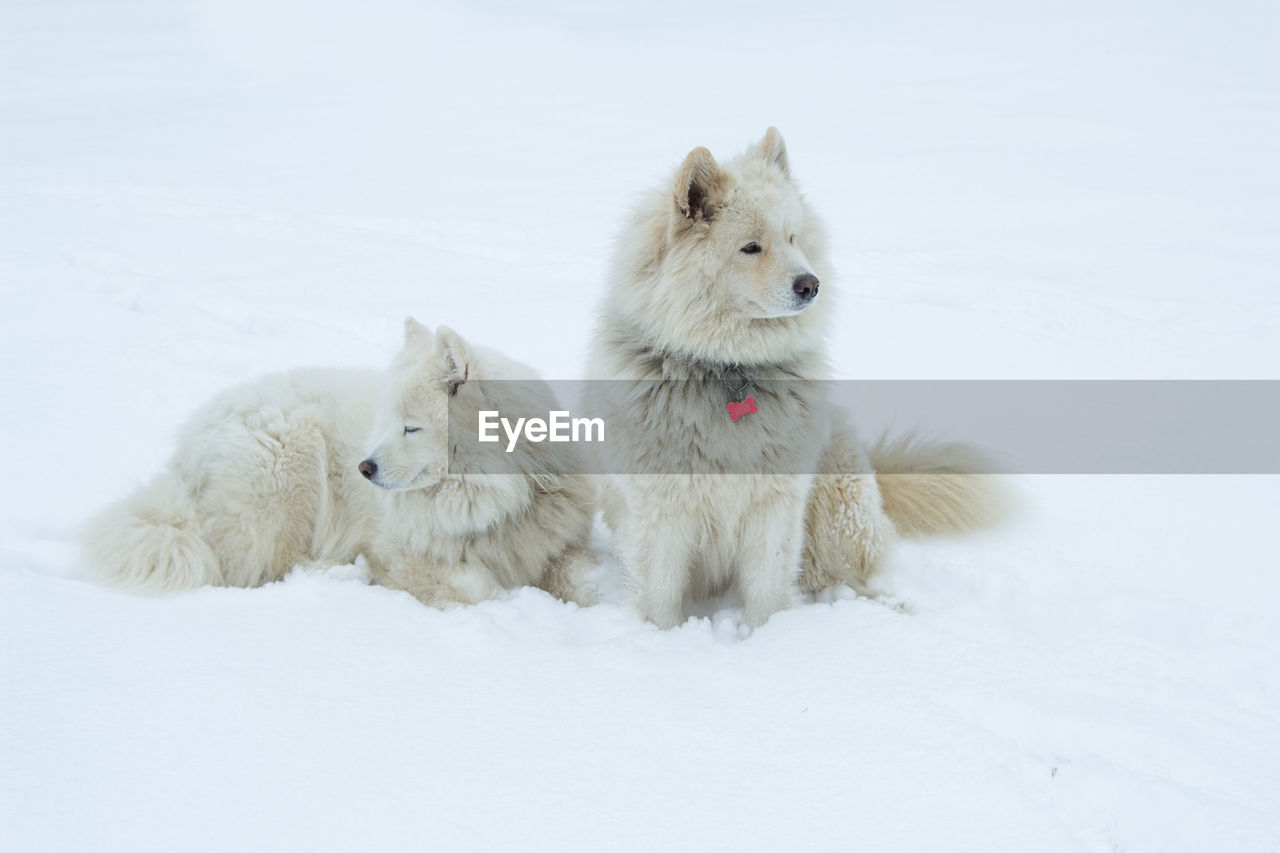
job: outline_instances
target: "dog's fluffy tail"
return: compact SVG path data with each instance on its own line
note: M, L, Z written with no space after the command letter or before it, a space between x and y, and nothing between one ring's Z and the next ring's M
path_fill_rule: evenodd
M910 537L950 534L994 526L1007 519L1013 510L1013 494L1007 480L999 474L994 460L980 449L963 443L930 441L909 433L896 439L882 437L869 451L884 509L900 535Z
M180 480L172 473L166 471L123 501L110 507L86 526L83 541L84 550L97 580L142 591L160 592L181 590L219 582L220 573L218 560L209 546L200 536L195 508Z

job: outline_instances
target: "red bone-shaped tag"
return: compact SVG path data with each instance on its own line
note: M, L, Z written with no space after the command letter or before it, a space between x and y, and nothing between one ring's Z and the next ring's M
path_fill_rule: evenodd
M740 403L731 402L726 405L731 416L731 420L736 421L745 414L756 413L758 410L753 396L748 396Z

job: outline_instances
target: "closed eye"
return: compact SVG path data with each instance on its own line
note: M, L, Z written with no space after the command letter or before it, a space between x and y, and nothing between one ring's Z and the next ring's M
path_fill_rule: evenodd
M788 238L789 243L793 245L795 244L795 237L796 236L792 235Z
M745 254L756 254L761 252L762 250L761 246L755 242L751 242L741 248L741 252Z
M421 429L421 427L404 426L404 434L407 435L413 433L419 432Z

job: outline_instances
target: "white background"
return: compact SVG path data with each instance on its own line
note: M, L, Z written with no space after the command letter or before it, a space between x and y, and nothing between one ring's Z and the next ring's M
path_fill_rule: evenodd
M0 1L0 246L3 487L0 491L0 848L7 850L637 850L1264 851L1280 847L1277 483L1273 478L1026 478L1026 517L1007 531L899 549L882 582L905 612L865 598L799 607L744 640L733 605L663 634L623 608L613 561L601 563L607 603L582 611L529 589L468 609L437 613L340 568L253 590L206 589L170 599L141 599L88 584L73 541L79 523L159 470L183 416L217 389L268 371L313 364L382 366L396 350L404 314L501 348L557 379L579 377L611 243L632 200L700 144L725 157L779 126L798 179L831 228L838 279L821 292L840 301L832 348L838 375L851 378L1279 378L1280 79L1272 4L768 4L425 3L264 0Z

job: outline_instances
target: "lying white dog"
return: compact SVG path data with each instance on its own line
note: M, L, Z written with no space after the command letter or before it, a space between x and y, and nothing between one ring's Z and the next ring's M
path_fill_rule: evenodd
M434 334L409 318L404 347L388 373L303 369L227 390L195 413L185 426L168 469L90 523L85 540L89 560L105 581L141 589L176 590L204 585L253 586L281 578L295 566L341 566L364 554L377 582L410 592L427 604L473 603L504 589L533 583L566 600L589 603L595 598L584 577L592 562L587 546L594 510L591 487L575 471L573 444L524 444L519 452L499 455L506 468L495 473L491 455L483 473L469 472L467 451L449 443L449 427L472 430L479 410L549 411L558 408L551 390L530 369L495 352L471 347L445 326Z

